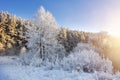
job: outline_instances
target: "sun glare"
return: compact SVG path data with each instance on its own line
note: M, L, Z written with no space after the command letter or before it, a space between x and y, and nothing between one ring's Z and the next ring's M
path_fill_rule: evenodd
M108 31L110 35L114 36L115 37L119 37L120 39L120 28L116 30L113 30L115 29Z
M120 14L119 16L120 12L118 6L117 8L111 11L110 9L108 12L106 11L107 16L106 14L105 19L105 23L106 27L105 27L107 31L110 35L112 35L116 37L120 37Z
M108 25L107 29L108 33L116 37L120 37L120 16L114 16L110 18L109 19L107 23Z

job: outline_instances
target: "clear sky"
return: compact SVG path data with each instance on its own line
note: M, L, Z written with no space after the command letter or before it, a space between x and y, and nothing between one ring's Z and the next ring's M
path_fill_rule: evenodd
M1 0L0 3L0 11L7 11L12 14L16 14L16 15L21 17L25 19L27 19L31 18L34 14L40 7L41 6L45 7L44 8L52 13L59 25L67 27L71 29L77 29L85 31L94 31L92 32L101 31L105 31L111 32L115 34L119 34L120 32L120 0Z

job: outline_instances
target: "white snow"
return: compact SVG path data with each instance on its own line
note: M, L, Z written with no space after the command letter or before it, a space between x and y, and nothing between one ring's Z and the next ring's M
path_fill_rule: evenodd
M24 66L19 64L19 58L14 56L3 56L5 57L0 57L0 80L99 80L98 77L97 73L88 73L73 71L72 72L61 70L63 69L59 70L49 70L44 67L40 67L28 66ZM107 74L102 73L98 75L102 76L104 76ZM106 75L108 76L106 77L113 78L113 76L111 75ZM118 79L119 78L115 78L113 79L109 79L112 80L119 80L120 78ZM110 80L108 79L104 79L104 78L101 80ZM117 77L119 77L118 75ZM105 75L102 75L103 74Z
M61 70L47 70L46 68L42 67L25 66L19 65L18 64L16 60L17 59L18 61L18 58L16 57L11 57L8 56L4 57L0 57L0 80L85 80L89 79L90 80L94 80L92 75L88 73L80 73L75 71L73 72L69 72Z

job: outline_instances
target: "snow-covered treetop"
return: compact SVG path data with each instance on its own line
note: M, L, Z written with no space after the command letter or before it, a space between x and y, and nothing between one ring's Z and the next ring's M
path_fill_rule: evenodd
M32 21L34 21L35 26L36 25L38 26L42 25L40 26L46 26L44 25L48 26L51 25L52 27L57 28L57 24L55 20L55 19L50 12L45 10L44 7L40 7L40 9L38 9L38 10L34 17ZM43 22L44 24L45 25L42 24ZM37 24L35 24L35 23L36 23Z

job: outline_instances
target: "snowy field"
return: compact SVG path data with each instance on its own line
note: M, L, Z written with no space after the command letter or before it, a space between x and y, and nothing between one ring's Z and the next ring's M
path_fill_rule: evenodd
M71 72L60 70L49 70L44 67L37 67L27 66L23 66L19 64L19 58L15 57L16 56L11 57L5 56L7 57L0 57L0 80L119 80L119 79L116 78L116 79L115 78L113 79L113 76L109 75L108 74L107 78L111 78L109 79L98 79L97 76L98 76L97 73L89 73L79 72L75 71ZM105 75L104 74L100 74L101 76L105 76L106 77Z
M22 66L18 64L18 58L14 57L0 57L0 80L89 80L87 79L91 80L95 80L93 79L93 75L92 74L84 73L79 73L75 71L76 72L69 72L61 70L46 70L48 69L41 67L43 68L28 66Z

